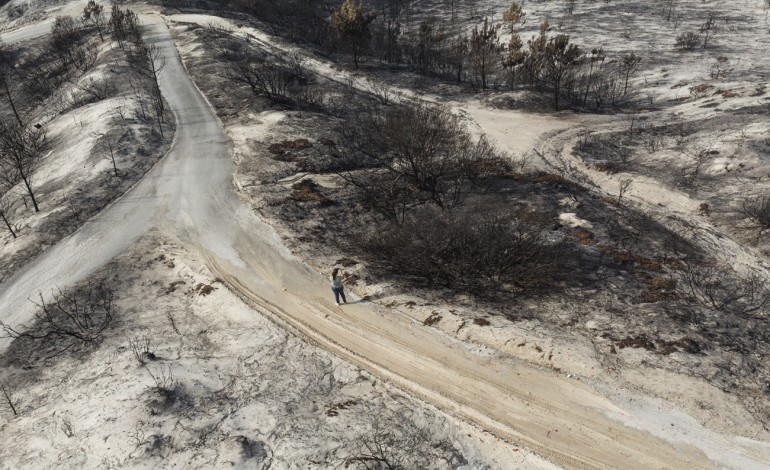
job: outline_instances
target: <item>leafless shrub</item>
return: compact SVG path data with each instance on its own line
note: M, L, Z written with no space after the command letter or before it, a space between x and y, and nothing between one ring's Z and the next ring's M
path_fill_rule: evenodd
M406 214L420 205L431 204L445 211L457 206L464 200L470 187L482 182L486 176L499 171L506 163L485 137L474 138L458 118L446 108L410 103L364 114L348 123L342 132L334 151L332 165L336 166L345 180L358 189L364 205L401 224Z
M98 45L93 42L87 42L77 49L73 59L73 63L78 71L85 73L95 66L97 61L99 52Z
M133 337L129 339L129 348L140 365L145 365L147 360L153 361L157 358L154 353L150 351L151 342L149 338L145 336L140 337Z
M651 128L643 129L639 131L641 137L643 146L647 152L651 154L663 148L665 142L665 138L664 133L656 129Z
M70 212L72 216L77 222L81 222L80 216L81 210L77 207L76 207L75 203L72 198L66 198L65 196L64 201L65 205Z
M112 111L116 117L118 117L123 121L125 121L129 111L125 101L124 101L119 104L113 106Z
M717 16L715 12L709 12L706 21L701 25L700 30L701 36L703 40L703 48L706 48L709 40L717 30L716 24Z
M702 321L704 314L709 311L723 313L741 317L753 315L766 309L770 303L770 291L766 290L768 279L756 273L751 273L743 275L735 272L728 268L717 264L716 263L685 263L679 274L677 289L679 296L678 305L682 318L690 323L697 323Z
M770 196L761 196L750 198L743 200L738 212L750 222L750 229L757 230L757 241L766 231L770 230Z
M719 153L714 147L714 143L698 143L684 148L685 154L691 158L692 164L683 170L680 182L683 186L690 188L695 186L703 175L703 170L709 157Z
M439 313L434 311L432 314L423 321L423 325L426 326L433 326L438 323L442 320L442 316L438 314Z
M282 57L282 62L291 72L298 82L299 81L305 83L310 79L310 75L305 58L297 52L286 57Z
M715 61L710 67L709 73L711 78L714 79L726 78L734 73L735 66L729 57L723 56L719 56Z
M674 47L677 49L685 51L691 51L697 48L702 42L702 38L700 34L692 32L686 32L677 36Z
M89 78L78 85L78 89L87 96L94 102L104 100L112 96L118 91L115 83L107 78L103 73L100 78Z
M214 40L229 38L234 32L232 29L226 26L219 25L213 22L207 25L203 28L204 34L207 39Z
M533 148L533 153L544 163L549 171L534 174L530 176L542 182L547 181L557 182L584 191L591 187L597 186L588 175L576 166L571 163L563 154L563 149L556 149L550 148L542 151Z
M371 93L380 103L384 105L388 105L392 103L394 98L393 94L390 90L389 86L385 84L375 83L371 83L369 88Z
M15 328L0 321L5 337L16 338L25 338L33 340L47 340L53 338L62 338L70 342L67 348L80 344L94 344L100 340L104 331L110 326L114 315L114 295L113 290L106 282L89 280L86 286L80 289L64 290L59 289L53 296L51 301L46 302L41 293L39 297L38 309L31 324Z
M152 379L154 384L153 389L160 397L168 398L172 397L179 383L174 378L170 364L165 367L161 366L157 367L154 371L145 365L145 369Z
M584 128L579 131L578 135L577 146L578 150L583 151L591 140L592 132Z
M256 96L264 96L274 102L287 103L293 100L295 96L301 101L306 101L315 103L318 99L314 94L303 90L309 82L309 75L304 60L298 55L286 57L260 55L254 51L244 41L230 35L215 45L221 58L225 60L224 78L233 82L248 86L252 93Z
M684 151L692 144L696 130L692 125L685 123L680 123L670 127L677 149Z
M289 91L294 79L293 74L277 60L273 62L269 61L250 60L236 63L232 69L235 73L231 74L231 79L247 84L255 95L263 95L272 100L280 102L288 99Z
M430 429L418 426L407 417L399 413L389 417L378 417L374 421L371 429L359 436L358 441L352 444L352 456L346 459L345 466L364 470L402 470L433 467L439 462L449 468L456 468L467 464L466 458L446 439L433 435Z
M135 446L135 448L139 448L145 444L147 439L146 435L143 429L143 422L139 421L134 430L129 433L129 437L131 441Z
M620 181L617 199L617 205L620 205L623 197L627 192L630 188L633 182L633 179L624 179Z
M318 109L322 108L324 104L325 94L321 87L314 86L300 86L290 89L290 97L293 102L301 108Z

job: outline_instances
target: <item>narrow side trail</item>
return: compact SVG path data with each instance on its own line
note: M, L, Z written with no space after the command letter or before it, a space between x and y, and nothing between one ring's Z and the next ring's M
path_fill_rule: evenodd
M550 461L569 468L716 468L698 448L668 443L606 417L608 413L626 413L583 384L511 359L491 360L462 343L377 305L360 301L338 308L331 303L328 281L286 250L272 229L239 200L232 182L235 167L229 156L227 138L218 119L185 72L167 28L161 17L146 14L142 19L148 26L147 40L159 46L168 62L161 76L161 89L177 119L177 134L171 151L139 184L74 234L33 261L0 288L0 318L14 325L28 321L34 311L26 296L73 284L121 252L152 227L205 254L213 271L252 305L321 346L453 414L482 426L504 439L537 452Z
M582 126L558 130L535 143L543 156L554 166L567 166L588 180L598 190L611 197L616 197L623 180L631 180L631 184L624 197L625 203L635 206L674 232L688 233L691 240L739 272L759 272L765 275L770 274L770 265L750 247L745 246L714 225L705 217L698 215L698 207L704 202L682 191L668 187L650 176L623 172L612 174L599 171L573 151L583 129L589 127L595 132L618 132L623 125L614 120L599 116L588 117ZM467 115L503 149L516 152L520 144L511 142L510 135L516 132L515 112L500 111L493 113L477 107L467 107Z

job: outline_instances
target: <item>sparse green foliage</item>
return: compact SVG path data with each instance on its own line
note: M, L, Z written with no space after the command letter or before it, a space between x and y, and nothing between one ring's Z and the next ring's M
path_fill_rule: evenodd
M520 2L513 0L510 6L503 14L503 19L512 32L516 26L525 22L524 18L526 15Z
M352 0L344 0L339 9L332 13L332 21L333 27L342 46L348 50L353 56L355 67L357 70L360 57L367 49L371 38L370 25L377 15L373 12L365 12L363 5L361 0L357 4Z
M519 35L515 33L513 33L506 52L503 57L503 67L507 72L507 78L511 86L513 86L515 79L515 75L516 69L526 61L527 53L524 49L524 45Z

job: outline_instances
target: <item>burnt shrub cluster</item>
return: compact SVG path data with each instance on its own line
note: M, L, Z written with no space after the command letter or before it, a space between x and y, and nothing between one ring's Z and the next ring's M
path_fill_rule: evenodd
M512 171L507 156L501 153L485 138L472 135L458 116L447 108L419 103L401 103L371 108L346 121L335 138L336 145L329 148L328 165L341 175L352 195L352 203L364 212L365 224L347 225L344 249L366 261L370 269L380 277L394 278L415 286L449 290L491 300L507 297L546 293L559 285L572 257L566 255L570 244L560 231L554 231L554 216L549 210L507 199L504 188L519 183L510 177Z
M568 269L567 260L568 245L559 237L550 237L552 221L545 213L521 210L493 211L478 213L423 213L421 217L410 218L401 225L382 224L377 231L359 233L354 239L353 249L370 262L370 267L380 274L394 273L435 288L446 288L456 292L468 293L480 298L493 299L508 295L531 295L547 293L555 287Z

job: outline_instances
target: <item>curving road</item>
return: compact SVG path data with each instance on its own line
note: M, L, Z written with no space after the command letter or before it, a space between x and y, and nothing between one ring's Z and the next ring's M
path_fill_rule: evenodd
M512 362L491 364L488 358L478 357L463 344L372 303L355 303L340 309L331 303L327 281L283 247L274 232L239 201L232 182L234 171L227 138L215 114L185 72L163 20L157 16L147 16L147 39L160 47L168 62L161 76L161 89L177 119L177 133L171 151L141 182L78 231L22 269L0 288L0 311L5 322L19 325L30 318L33 306L26 300L29 294L75 283L120 253L150 229L157 229L204 253L213 271L259 310L313 342L427 400L446 411L482 426L500 437L537 452L557 464L572 468L716 468L699 449L667 443L608 418L607 413L624 413L582 383L562 379L554 373Z

